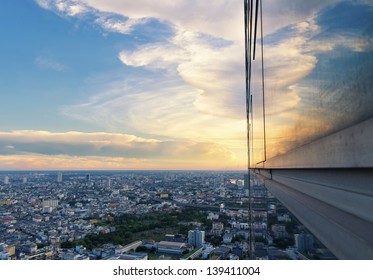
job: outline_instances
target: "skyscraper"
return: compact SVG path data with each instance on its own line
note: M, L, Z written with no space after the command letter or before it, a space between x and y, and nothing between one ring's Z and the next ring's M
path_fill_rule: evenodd
M205 242L205 231L193 230L189 230L188 235L188 243L196 247L201 247Z
M312 235L311 234L307 234L301 233L303 234L296 234L294 235L295 243L295 247L297 247L298 251L301 252L306 252L314 248L314 240Z
M7 185L9 184L9 176L5 176L4 179L4 184Z
M57 177L57 182L60 183L62 182L62 172L58 172Z

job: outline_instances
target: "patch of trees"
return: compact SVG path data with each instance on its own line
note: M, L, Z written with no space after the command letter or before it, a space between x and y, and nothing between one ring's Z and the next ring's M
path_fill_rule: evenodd
M280 238L278 239L274 239L273 242L279 249L285 250L287 247L294 246L294 239L292 238Z
M114 232L103 234L93 234L87 235L84 239L61 243L61 248L72 248L78 245L82 245L90 250L106 243L125 245L135 241L137 233L149 231L160 228L168 228L173 227L177 230L181 230L178 233L186 234L189 229L187 226L178 224L181 222L189 222L187 221L199 222L208 224L212 222L206 219L207 213L201 210L188 208L180 213L151 213L139 215L124 214L118 217L115 217L113 221L107 221L105 226L117 228Z

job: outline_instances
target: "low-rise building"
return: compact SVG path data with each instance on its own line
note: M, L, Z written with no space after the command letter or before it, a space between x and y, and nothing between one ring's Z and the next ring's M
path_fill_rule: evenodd
M223 243L231 243L233 238L233 234L229 233L225 233L223 237Z
M224 228L224 227L223 223L219 223L221 222L217 223L213 223L211 233L216 236L221 236L223 232Z
M189 247L186 243L176 242L162 241L158 243L157 248L157 252L160 253L165 254L182 255L186 250L190 250L190 245Z

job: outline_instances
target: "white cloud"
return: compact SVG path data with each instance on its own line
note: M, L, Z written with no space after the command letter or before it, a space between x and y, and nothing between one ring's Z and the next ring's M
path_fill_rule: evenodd
M174 139L211 139L215 142L219 139L240 139L244 143L244 132L245 127L244 120L222 118L198 111L193 104L201 93L192 87L184 85L180 86L178 80L169 75L169 79L160 80L155 83L153 79L139 78L134 78L130 81L123 79L118 81L102 91L93 95L88 101L83 104L63 108L63 114L77 119L99 124L113 131L130 131L135 134L156 135L163 138Z
M150 160L165 160L169 159L183 161L181 162L196 161L209 162L219 160L230 162L235 159L233 153L223 146L212 142L201 142L186 140L163 141L155 139L137 137L133 135L114 133L94 133L70 132L56 133L45 131L15 131L11 132L0 132L0 150L0 154L7 155L26 155L24 154L37 155L54 156L58 155L62 156L97 157L109 157L129 159Z
M320 50L320 52L325 51L330 51L340 46L351 50L355 52L365 52L373 50L373 43L370 37L359 37L357 38L355 34L349 34L343 35L337 34L327 40L319 42L314 42L314 49L316 50ZM327 50L320 49L318 48L321 48L317 46L327 46Z
M54 59L47 57L41 56L39 56L35 58L34 62L39 68L43 69L47 69L56 71L61 72L65 71L69 68L63 64Z
M244 61L243 42L243 2L220 1L213 3L178 1L172 4L163 2L143 1L124 3L113 1L103 1L85 0L83 4L101 12L104 16L99 23L108 31L130 33L139 21L153 18L171 24L175 33L166 43L146 44L134 50L122 50L118 57L125 65L133 67L143 67L161 73L152 81L134 80L114 83L85 102L79 105L64 107L64 114L73 117L96 123L101 123L115 131L119 128L137 133L184 139L213 139L230 147L244 147L245 127ZM277 98L272 99L269 113L274 114L283 113L282 118L294 118L290 112L301 102L295 85L312 71L317 61L315 53L304 51L308 38L319 31L314 21L315 14L330 3L320 1L315 9L310 10L300 6L296 15L274 13L266 21L265 32L271 32L285 26L293 25L294 34L272 46L267 46L265 71L268 84L278 93ZM130 19L115 19L108 21L107 14L116 14ZM271 1L269 10L281 4ZM272 20L277 22L272 26Z
M180 77L182 81L196 89L197 94L190 101L197 110L212 115L230 118L244 119L245 115L244 89L243 16L243 1L226 1L220 0L213 3L201 1L186 1L181 0L172 2L143 0L131 2L83 0L79 3L102 15L97 21L105 30L128 34L140 23L152 18L171 24L175 31L175 35L166 43L144 45L134 50L123 50L119 55L120 60L126 65L136 67L146 67L150 69L162 69L175 74ZM311 54L303 54L299 48L302 42L295 42L298 37L280 46L266 51L269 57L276 55L275 65L266 65L266 73L272 81L281 81L284 85L276 85L289 92L290 100L294 100L293 105L300 100L290 87L310 72L316 63L315 57ZM316 25L303 20L307 18L312 19L319 10L326 7L336 1L318 1L307 8L302 5L296 6L294 16L280 12L288 5L292 5L291 0L281 4L272 0L264 9L265 13L271 13L276 6L279 12L266 17L265 32L270 32L281 27L297 23L298 33L307 32ZM291 70L290 79L281 74L280 68ZM107 14L114 14L128 19L108 18ZM287 52L285 57L281 51L277 51L278 47ZM293 54L288 59L288 55L291 50L295 50ZM162 79L169 79L166 74ZM272 20L278 21L274 26ZM215 41L220 38L220 44ZM290 44L296 43L295 47ZM84 107L88 108L87 102ZM169 99L175 98L171 95Z
M124 34L129 34L134 30L135 26L142 24L144 24L148 21L145 19L129 19L125 20L123 19L109 18L104 16L100 16L96 21L99 25L107 31L110 32L116 32Z
M179 77L186 83L196 89L200 94L196 95L193 104L197 109L208 114L240 119L244 117L244 80L244 69L242 64L243 58L242 48L235 44L230 44L221 46L217 46L210 38L203 35L186 31L178 31L168 44L156 44L146 45L134 51L122 51L119 56L122 62L130 66L139 67L143 66L152 69L163 69L173 73Z
M149 161L138 159L103 157L93 156L81 157L61 155L54 155L52 156L36 154L29 154L25 155L0 155L0 168L4 170L82 170L90 170L94 169L101 170L118 170L122 169L126 170L137 169L159 169L163 167L158 161L156 165L153 161ZM167 168L167 162L163 164Z
M164 1L129 1L125 2L111 1L59 1L52 2L59 12L69 13L71 7L80 6L91 12L97 17L96 22L107 31L128 34L139 24L143 24L150 18L169 24L175 31L175 35L170 39L168 44L148 45L143 46L133 51L123 50L119 55L121 61L127 65L138 67L142 66L151 68L162 69L176 73L181 77L180 84L185 83L195 88L200 94L192 101L198 110L214 115L243 119L244 115L244 99L243 45L243 3L239 1L231 1L217 0L213 4L203 1L177 1L172 3ZM53 6L51 1L48 7Z
M86 8L82 5L78 4L77 5L75 1L57 1L55 4L55 5L58 10L59 11L69 16L75 16L82 13L86 11Z
M37 4L41 7L45 9L51 9L52 3L52 1L50 0L35 0Z
M49 10L55 11L64 15L73 17L83 13L87 12L88 10L86 6L78 2L80 2L81 1L65 0L35 0L38 5L43 8Z
M276 0L272 0L268 1L263 1L263 17L265 18L265 22L264 35L271 34L283 28L303 22L313 18L323 10L335 4L345 0L322 0L302 1L284 0L280 1Z
M75 6L83 7L80 12L91 12L95 17L97 23L106 31L130 34L142 24L146 24L151 18L170 26L174 32L167 42L146 44L130 50L124 48L117 56L126 66L144 68L153 73L152 78L125 76L92 93L91 97L80 104L64 107L63 112L66 116L101 124L113 131L130 131L135 134L150 135L172 139L203 139L220 144L223 138L233 146L244 147L245 123L243 15L243 0L232 1L226 0L205 1L195 0L155 1L149 0L127 1L108 0L54 1L38 0L40 6L50 9L53 7L59 11L72 16L71 8ZM273 36L273 42L265 46L265 70L267 89L267 113L279 116L273 119L271 140L278 141L290 129L280 124L284 122L290 123L300 117L294 110L299 107L302 101L301 97L308 89L298 84L312 72L318 61L318 54L333 50L339 46L349 47L357 53L371 49L371 42L353 38L349 41L347 37L339 35L324 41L316 41L309 40L322 31L316 20L322 11L342 0L320 0L299 2L290 0L263 1L264 20L264 34ZM253 85L255 91L260 91L260 80ZM319 125L318 119L309 121ZM289 145L284 138L282 143Z
M188 30L192 32L209 34L215 37L224 38L230 40L235 40L242 37L243 31L243 27L239 28L243 23L243 1L237 0L216 0L212 2L196 0L176 0L171 2L165 0L155 1L149 0L127 1L124 2L112 0L101 1L99 0L82 0L80 2L101 12L116 14L135 19L153 18L174 25L177 29Z

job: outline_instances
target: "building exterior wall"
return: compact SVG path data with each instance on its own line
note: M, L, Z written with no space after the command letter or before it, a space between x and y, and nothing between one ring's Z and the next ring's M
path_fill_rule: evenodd
M320 240L340 259L373 259L373 251L373 192L373 109L373 31L371 23L373 19L372 3L365 1L343 0L324 4L308 1L298 1L296 5L286 5L287 14L278 13L284 2L246 1L246 86L250 180L247 181L255 184L257 178ZM258 14L252 13L257 8Z

